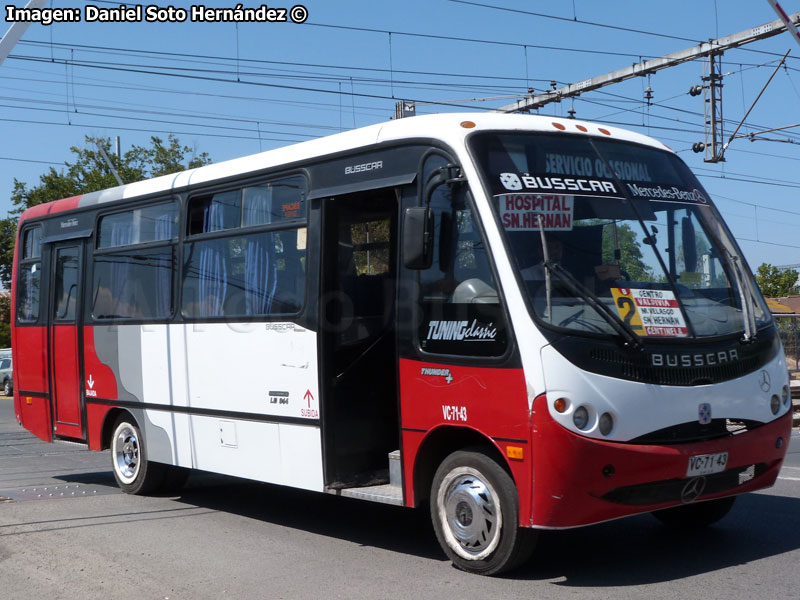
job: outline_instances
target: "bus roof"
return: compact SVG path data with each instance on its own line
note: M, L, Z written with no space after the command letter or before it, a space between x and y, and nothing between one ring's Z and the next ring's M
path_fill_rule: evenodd
M26 210L21 217L20 222L50 214L148 195L180 190L240 175L254 174L267 169L300 162L317 157L399 140L434 138L457 147L468 134L483 130L559 132L604 137L647 145L662 149L672 150L651 137L618 128L585 121L547 116L487 112L483 113L449 113L419 116L372 125L288 146L151 179L145 180L35 206Z

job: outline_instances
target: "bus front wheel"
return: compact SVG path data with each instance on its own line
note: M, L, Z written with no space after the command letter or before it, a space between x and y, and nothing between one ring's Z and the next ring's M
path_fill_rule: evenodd
M736 497L732 496L724 498L701 502L655 511L651 514L665 525L675 528L698 528L710 526L725 517L733 507Z
M134 420L128 415L122 415L116 422L111 442L111 453L113 472L118 485L126 493L139 495L148 493L156 489L162 484L165 474L164 464L148 462L146 450L140 429Z
M441 463L433 479L430 499L432 521L438 541L455 566L465 571L485 575L494 575L513 569L531 556L536 540L536 531L518 527L519 504L516 487L510 475L492 458L480 450L463 450L452 453Z

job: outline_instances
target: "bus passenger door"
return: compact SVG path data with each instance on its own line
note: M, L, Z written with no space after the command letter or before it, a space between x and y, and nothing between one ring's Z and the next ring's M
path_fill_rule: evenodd
M397 399L395 313L397 242L397 192L393 189L382 189L328 199L324 204L323 281L320 333L322 352L321 359L324 401L323 422L326 485L339 488L389 483L389 453L399 448L399 420Z
M78 322L82 304L81 282L82 270L82 243L73 242L56 244L52 247L52 263L50 305L48 322L51 390L51 400L53 408L53 435L84 440L81 395L81 381L79 358L79 329Z

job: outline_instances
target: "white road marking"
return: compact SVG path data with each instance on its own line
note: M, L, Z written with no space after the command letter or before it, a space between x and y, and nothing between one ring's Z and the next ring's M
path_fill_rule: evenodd
M779 480L785 480L796 481L800 481L800 477L778 477Z

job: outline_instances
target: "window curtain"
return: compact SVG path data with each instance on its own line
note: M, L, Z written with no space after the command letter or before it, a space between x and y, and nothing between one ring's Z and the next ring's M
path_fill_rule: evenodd
M169 255L164 255L156 258L155 287L155 316L168 316L171 311L172 281L172 248L169 248ZM174 231L175 225L175 214L168 213L161 215L156 219L154 235L156 241L164 241L172 239L175 235Z
M196 316L203 317L224 315L224 301L227 293L228 277L224 251L225 240L215 240L197 244L200 248L198 282L198 303ZM203 220L203 232L212 232L224 229L224 203L215 196L204 209Z
M277 264L274 258L274 234L266 233L248 237L245 255L245 311L247 315L269 314L275 294L277 282ZM271 223L272 186L261 186L245 189L243 227Z
M132 307L128 301L132 299L126 289L132 280L132 265L128 257L108 255L105 259L111 263L109 271L109 290L111 302L109 314L121 316L131 316ZM111 246L116 247L134 243L134 225L133 220L120 220L113 223L111 235Z

